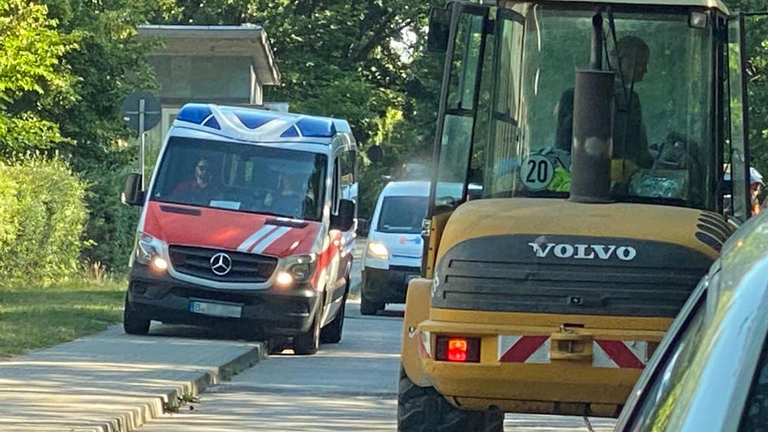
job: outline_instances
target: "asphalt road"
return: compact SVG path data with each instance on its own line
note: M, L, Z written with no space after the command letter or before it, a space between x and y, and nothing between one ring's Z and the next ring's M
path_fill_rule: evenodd
M288 349L281 355L273 356L200 396L199 401L177 413L160 418L140 430L148 432L230 432L261 431L396 431L396 400L402 312L392 311L383 316L362 317L356 304L349 304L343 342L337 345L323 345L319 354L312 356L293 356ZM578 417L507 415L504 430L516 432L562 432L589 431L586 421ZM611 431L612 420L590 419L592 431Z

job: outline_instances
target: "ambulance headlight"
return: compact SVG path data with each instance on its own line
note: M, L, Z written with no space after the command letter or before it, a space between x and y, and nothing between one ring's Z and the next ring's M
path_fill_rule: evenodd
M310 254L290 258L286 273L292 277L293 281L300 283L310 281L313 277L316 266L317 258L316 254ZM283 281L287 281L287 277L283 277Z
M145 233L140 233L137 240L135 256L135 261L143 265L151 265L158 270L165 270L169 267L167 261L162 257L162 253L164 246L163 242Z

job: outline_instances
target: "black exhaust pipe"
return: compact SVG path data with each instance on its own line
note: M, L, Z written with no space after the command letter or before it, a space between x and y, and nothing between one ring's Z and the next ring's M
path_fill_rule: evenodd
M576 72L574 91L573 134L570 201L582 203L610 203L613 117L614 72L601 70L603 39L601 14L597 13L593 18L593 41L591 59L591 69Z

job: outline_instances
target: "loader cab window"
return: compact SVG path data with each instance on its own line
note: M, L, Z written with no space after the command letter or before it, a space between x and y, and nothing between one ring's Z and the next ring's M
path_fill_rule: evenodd
M712 30L707 19L695 26L690 23L692 8L670 9L666 14L642 8L625 9L614 7L615 35L609 31L608 19L605 13L606 48L602 65L615 71L614 120L611 194L617 201L665 204L701 208L714 207L716 151L711 136L713 112L712 87ZM500 11L498 22L502 22L502 13L515 12L522 20L508 19L497 25L496 78L484 180L484 197L532 196L537 197L567 197L570 188L574 71L589 66L592 10L546 4L516 4L513 11ZM709 12L696 10L707 17Z
M453 6L453 13L460 15L454 31L453 45L454 50L450 59L449 82L448 88L444 90L445 110L440 121L442 125L441 143L439 148L437 181L435 187L433 205L438 206L452 207L461 202L466 192L466 181L469 169L469 162L473 139L476 130L477 108L479 101L479 85L485 56L487 37L487 29L489 25L488 8L455 2Z

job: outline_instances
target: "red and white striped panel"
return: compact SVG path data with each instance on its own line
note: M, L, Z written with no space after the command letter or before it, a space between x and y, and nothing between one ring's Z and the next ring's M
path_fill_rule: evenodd
M593 343L593 358L592 365L596 367L643 369L647 363L648 359L648 346L647 342L633 341L605 340L595 340Z
M617 368L631 368L640 369L644 368L648 360L648 343L639 341L599 340L593 340L593 349L592 366L596 367ZM550 363L551 339L547 336L499 335L498 340L498 362L546 364Z
M550 338L546 336L521 336L499 335L498 356L500 362L533 363L550 363Z

